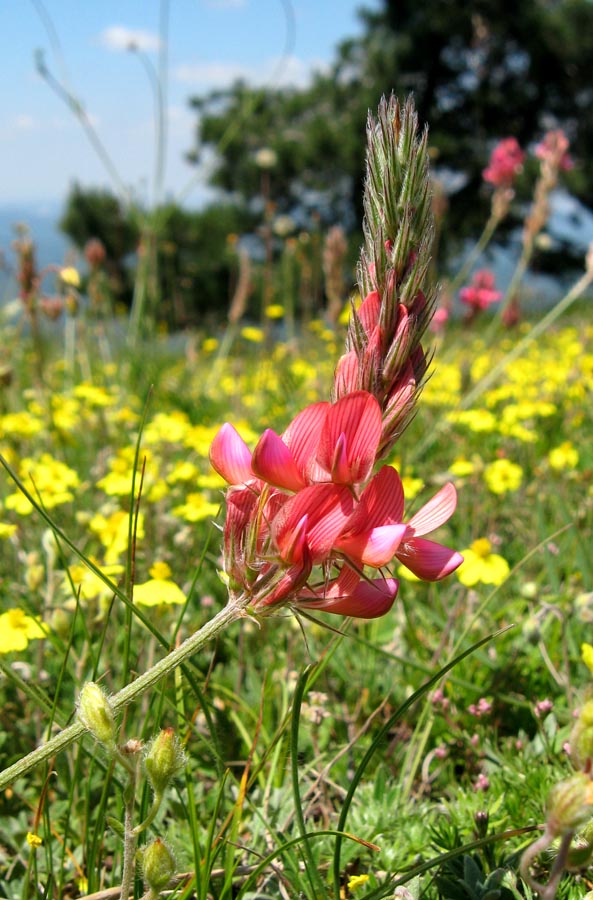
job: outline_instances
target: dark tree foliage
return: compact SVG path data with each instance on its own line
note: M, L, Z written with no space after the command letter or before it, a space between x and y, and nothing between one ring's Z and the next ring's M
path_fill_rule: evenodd
M199 211L185 210L172 203L158 210L157 246L160 293L164 307L162 316L171 326L178 327L190 324L203 324L205 317L212 315L219 319L228 311L232 284L237 263L236 256L229 241L229 236L249 230L254 221L235 205L225 204L211 206Z
M214 151L217 162L211 181L253 205L261 191L261 172L257 166L256 151L265 145L277 153L277 163L270 174L270 193L279 208L319 213L323 221L340 221L350 227L359 223L364 146L363 138L367 109L375 109L381 94L414 95L421 119L429 123L434 169L462 174L464 186L452 203L450 225L460 237L475 232L484 219L489 192L480 190L481 174L494 141L513 134L525 147L552 127L564 127L572 142L572 152L580 164L570 175L570 189L588 205L593 206L593 4L590 0L427 0L385 0L379 13L361 12L366 27L361 37L342 43L329 73L317 75L307 89L252 89L243 83L192 101L198 117L197 145L192 155L197 162L203 149Z

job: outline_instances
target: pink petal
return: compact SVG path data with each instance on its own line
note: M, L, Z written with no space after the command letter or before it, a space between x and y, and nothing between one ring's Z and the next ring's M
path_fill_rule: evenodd
M323 401L310 405L300 412L292 421L282 435L282 439L291 452L298 467L307 482L314 480L328 480L328 472L321 473L316 459L317 449L320 434L325 422L330 403Z
M356 391L344 396L329 408L317 451L317 460L322 467L332 474L332 479L335 483L346 484L358 483L366 480L373 466L381 434L381 409L378 402L373 395L365 391Z
M429 581L437 581L445 577L455 570L463 561L461 554L437 543L421 538L412 538L405 541L403 546L395 554L403 565L421 579Z
M339 538L335 543L334 547L359 565L368 565L377 568L386 565L392 560L407 530L407 526L403 524L380 526L359 534Z
M357 586L361 578L361 574L347 564L342 567L339 573L338 577L314 587L306 585L303 590L299 592L299 599L309 600L330 599L340 599L351 593Z
M373 330L378 323L381 306L380 294L376 291L372 291L366 296L358 310L357 314L364 328L367 335L370 335Z
M356 390L360 387L359 376L359 361L356 351L352 350L342 356L339 360L335 371L334 382L337 399Z
M423 535L433 531L449 519L455 510L457 502L457 495L455 487L451 482L442 487L408 522L409 527L413 530L414 535Z
M359 502L348 523L347 534L368 531L377 526L398 524L402 522L404 509L404 491L400 476L395 468L386 465L382 467L365 488Z
M309 518L306 512L293 527L285 532L284 539L281 549L281 557L285 562L296 563L300 563L309 553L307 541L307 533Z
M210 460L213 467L229 484L234 485L245 483L254 479L254 474L251 468L251 452L233 425L229 423L225 423L218 432L213 441L210 448Z
M394 579L384 579L380 578L369 582L361 580L355 588L347 595L335 598L322 598L316 601L298 599L297 606L315 610L321 610L335 614L367 619L380 617L385 614L391 609L398 591L398 581Z
M254 473L269 484L292 491L297 491L304 487L306 483L299 469L291 452L284 441L272 429L267 429L261 437L254 451L251 464Z
M306 541L310 551L313 564L320 562L328 556L336 539L342 530L352 510L353 498L348 488L330 483L313 485L303 489L285 503L272 523L272 532L282 556L293 543L293 532L299 527L305 515L307 517L306 530Z

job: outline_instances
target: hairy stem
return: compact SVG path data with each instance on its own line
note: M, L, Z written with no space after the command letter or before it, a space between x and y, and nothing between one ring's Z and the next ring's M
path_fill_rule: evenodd
M245 616L245 602L231 602L226 606L211 620L143 674L108 699L116 713L154 686L183 662L200 650L209 641L232 623ZM83 724L76 721L49 741L0 773L0 791L41 763L48 760L79 739L87 730Z

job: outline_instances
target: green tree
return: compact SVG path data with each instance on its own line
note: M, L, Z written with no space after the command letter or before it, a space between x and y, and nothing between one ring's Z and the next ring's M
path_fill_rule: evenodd
M205 149L217 155L211 181L256 208L261 191L261 173L257 165L257 151L264 146L274 150L277 161L270 175L270 198L281 208L296 208L305 213L315 212L324 222L340 221L349 228L360 223L364 150L362 138L368 108L375 108L380 95L395 91L401 98L413 91L421 119L429 123L434 170L456 174L462 185L451 208L451 230L461 238L474 232L483 221L488 192L480 192L481 174L494 141L513 134L524 147L552 127L565 127L580 165L570 176L570 187L586 203L593 206L593 112L590 61L593 57L593 3L586 0L475 0L471 5L459 0L384 0L380 12L363 11L364 33L340 45L329 73L317 74L307 89L251 89L243 83L192 101L198 117L195 161Z

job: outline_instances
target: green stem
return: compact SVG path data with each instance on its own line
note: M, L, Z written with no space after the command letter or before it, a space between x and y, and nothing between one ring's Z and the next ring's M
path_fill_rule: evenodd
M513 300L522 281L532 256L534 247L533 241L528 241L523 250L512 276L511 281L508 287L504 298L499 310L499 314L501 317Z
M156 817L162 803L163 797L163 793L159 794L156 794L150 809L145 819L134 828L134 834L138 835L148 828L152 823Z
M452 297L455 295L458 289L466 280L475 262L483 252L490 241L500 221L500 217L493 214L491 214L486 224L480 237L474 246L457 274L449 286L449 291Z
M134 829L133 824L134 809L137 779L137 762L131 771L129 783L124 792L125 811L124 816L124 834L123 865L120 900L128 900L130 895L136 866L136 851L138 836Z
M155 685L178 666L201 649L205 644L235 621L245 616L246 601L236 601L228 604L211 620L174 650L131 683L127 685L109 699L115 712L119 711ZM0 791L41 763L50 759L84 735L87 730L83 724L76 721L42 746L32 752L0 773Z

